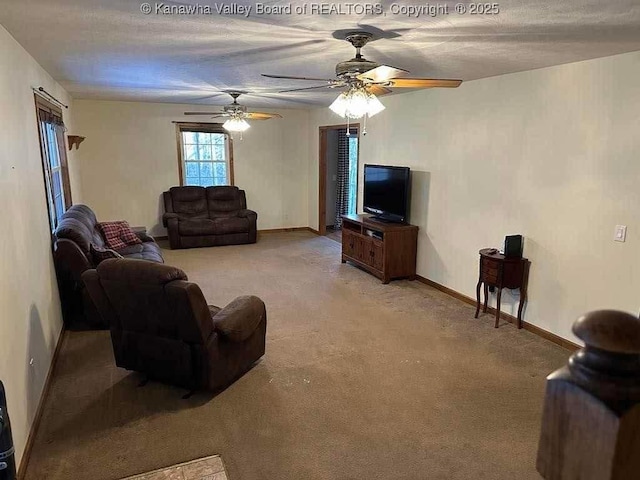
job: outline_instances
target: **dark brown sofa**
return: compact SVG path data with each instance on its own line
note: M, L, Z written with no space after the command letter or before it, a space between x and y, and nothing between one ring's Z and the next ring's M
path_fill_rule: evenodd
M79 327L104 328L108 327L97 314L89 296L86 291L81 277L84 271L95 267L90 251L90 244L104 248L105 244L104 240L96 227L97 221L95 214L88 206L79 204L70 207L62 217L57 228L54 233L54 258L65 325L69 327ZM135 245L120 253L127 258L148 260L159 263L163 262L161 250L152 237L140 230L135 233L142 241L142 245Z
M234 186L200 187L194 186L173 187L163 193L165 212L163 216L163 223L168 231L169 242L172 249L255 243L257 235L257 213L246 208L246 199L245 192Z
M101 262L95 270L87 270L82 277L99 312L110 326L115 360L119 367L142 372L155 379L194 390L201 389L216 390L228 385L248 370L264 354L267 317L264 303L256 296L238 297L223 309L208 305L198 285L187 281L185 273L178 268L140 260L112 259Z

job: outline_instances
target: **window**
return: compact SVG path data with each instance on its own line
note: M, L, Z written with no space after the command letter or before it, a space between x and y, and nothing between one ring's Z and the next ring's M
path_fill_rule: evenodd
M182 185L208 186L233 185L233 173L232 140L220 124L193 123L177 123L177 129L179 145L180 180Z
M71 195L64 138L65 127L62 118L62 110L36 94L36 109L40 139L41 154L50 227L51 231L55 230L61 217L71 204Z

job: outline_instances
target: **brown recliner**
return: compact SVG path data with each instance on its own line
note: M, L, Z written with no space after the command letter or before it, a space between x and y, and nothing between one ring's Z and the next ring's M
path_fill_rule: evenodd
M169 188L163 195L165 210L163 217L163 224L167 229L171 249L255 243L257 238L257 213L246 208L246 197L244 191L235 186L215 186L211 187L187 186Z
M142 260L112 259L101 262L96 269L87 270L82 277L99 313L109 322L116 365L120 367L145 373L151 378L193 390L203 389L216 390L228 385L248 370L264 354L267 318L265 304L256 296L238 297L223 309L208 305L198 285L187 281L186 273L177 268Z

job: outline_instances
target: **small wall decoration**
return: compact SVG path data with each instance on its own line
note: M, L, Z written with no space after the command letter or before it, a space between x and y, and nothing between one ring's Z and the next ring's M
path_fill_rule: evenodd
M85 140L85 137L73 135L68 135L68 140L69 150L73 150L72 149L74 145L76 146L76 150L78 149L80 144Z

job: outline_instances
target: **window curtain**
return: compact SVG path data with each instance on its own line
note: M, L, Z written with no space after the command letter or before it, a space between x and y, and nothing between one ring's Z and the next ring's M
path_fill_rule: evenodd
M64 132L67 130L61 117L49 111L39 108L38 111L39 120L43 123L47 123L55 126L56 131Z
M350 164L349 160L349 138L346 134L346 129L341 129L338 134L338 156L337 167L336 190L336 217L334 225L336 229L342 228L342 215L348 214L349 194L349 168Z

